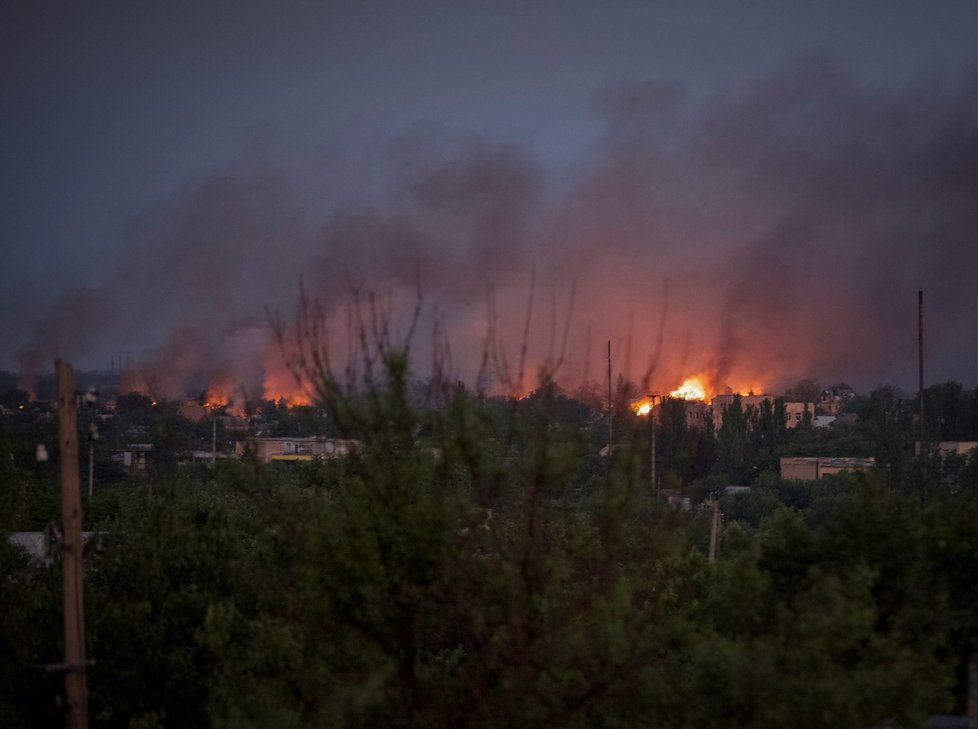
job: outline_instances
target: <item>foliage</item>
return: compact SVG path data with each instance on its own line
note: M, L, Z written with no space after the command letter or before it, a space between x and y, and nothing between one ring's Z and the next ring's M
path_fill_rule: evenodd
M753 484L748 492L722 498L726 521L717 563L707 562L708 517L666 507L647 488L648 420L622 417L608 458L596 454L606 444L607 422L545 378L525 399L489 397L437 380L426 401L418 400L408 353L379 336L352 384L326 365L310 369L335 432L362 445L352 456L288 469L239 461L160 472L154 491L118 484L100 490L85 514L100 535L87 552L85 591L92 723L105 726L654 726L693 727L871 726L888 719L913 727L928 713L960 710L966 659L978 640L978 619L968 607L978 599L978 458L907 460L907 413L883 391L869 398L861 428L832 437L862 439L889 459L878 474L846 474L815 483L784 481L773 471L774 458L791 447L824 447L811 433L786 433L777 402L754 410L732 405L715 437L717 468L703 451L715 438L687 425L682 407L670 404L659 423L660 465L684 485L718 490L735 479ZM0 547L1 724L7 727L57 722L58 680L42 670L59 659L60 572L3 543ZM4 526L24 523L26 513L52 511L52 498L36 499L17 485L55 482L17 459L2 468ZM161 412L151 422L157 441L178 448L184 426Z

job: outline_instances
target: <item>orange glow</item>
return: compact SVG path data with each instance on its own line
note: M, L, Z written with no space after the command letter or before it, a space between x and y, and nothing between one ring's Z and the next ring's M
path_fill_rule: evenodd
M707 400L707 388L705 383L701 376L695 376L686 379L679 387L669 393L669 397L687 400Z
M263 385L263 398L274 402L285 401L288 406L311 405L313 400L307 389L302 386L289 371L283 368L279 370L266 370Z
M735 386L727 382L719 383L714 381L707 370L698 374L685 378L682 383L667 395L672 398L687 400L709 401L719 394L739 394L744 395L765 393L764 385L755 380L741 381Z
M653 407L653 401L647 398L643 398L634 402L633 402L631 406L635 413L641 416L649 415Z
M224 392L210 386L206 392L204 407L208 409L218 409L227 406L230 402L230 397Z

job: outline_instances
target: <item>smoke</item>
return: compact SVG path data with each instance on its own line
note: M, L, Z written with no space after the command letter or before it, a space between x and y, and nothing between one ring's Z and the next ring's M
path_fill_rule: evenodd
M297 297L299 278L324 307L338 351L342 351L351 290L371 288L393 303L394 323L403 334L420 286L423 316L415 348L418 367L437 345L426 341L435 329L447 335L457 376L472 381L481 363L490 323L512 362L520 348L529 310L528 371L560 350L564 316L574 306L560 380L571 387L601 377L605 339L612 342L616 369L634 380L652 368L651 386L666 391L694 372L707 372L714 386L783 388L802 376L869 387L882 381L911 382L915 359L916 290L925 289L929 379L975 380L978 315L978 70L904 89L863 85L830 61L814 58L784 74L696 102L674 83L606 87L596 93L589 108L605 122L604 136L559 175L534 158L532 150L471 135L413 134L384 147L390 185L370 202L354 207L316 198L286 173L234 168L215 175L131 222L126 253L98 288L68 292L38 324L36 335L20 352L26 373L58 353L69 357L142 345L139 369L167 394L231 382L255 393L264 381L285 382L263 314L266 306L289 313Z

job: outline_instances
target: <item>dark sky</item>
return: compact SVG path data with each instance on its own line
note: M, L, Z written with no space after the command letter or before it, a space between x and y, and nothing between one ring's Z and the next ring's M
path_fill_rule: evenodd
M564 311L575 289L565 377L575 381L598 378L599 342L614 340L620 368L635 378L647 369L665 299L664 351L655 377L668 383L701 369L734 386L751 381L771 389L803 376L867 387L885 381L914 385L916 290L927 295L928 380L978 380L978 2L936 2L174 2L60 3L14 0L0 9L0 240L0 369L47 368L58 354L85 368L107 368L116 350L174 374L175 389L225 374L244 383L257 383L268 368L266 306L290 312L300 278L340 319L352 275L409 306L415 273L421 270L427 318L440 307L460 377L470 378L486 331L486 285L495 285L502 338L518 337L534 270L534 344L548 341L552 306ZM549 345L540 344L530 358L545 359Z

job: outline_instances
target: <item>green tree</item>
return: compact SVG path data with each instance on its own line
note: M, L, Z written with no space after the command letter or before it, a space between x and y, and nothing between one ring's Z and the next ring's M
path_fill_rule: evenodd
M752 447L749 430L750 416L743 408L740 396L735 395L731 404L724 408L721 425L717 430L717 458L715 472L726 475L733 483L742 484L749 483L752 475L751 468Z

